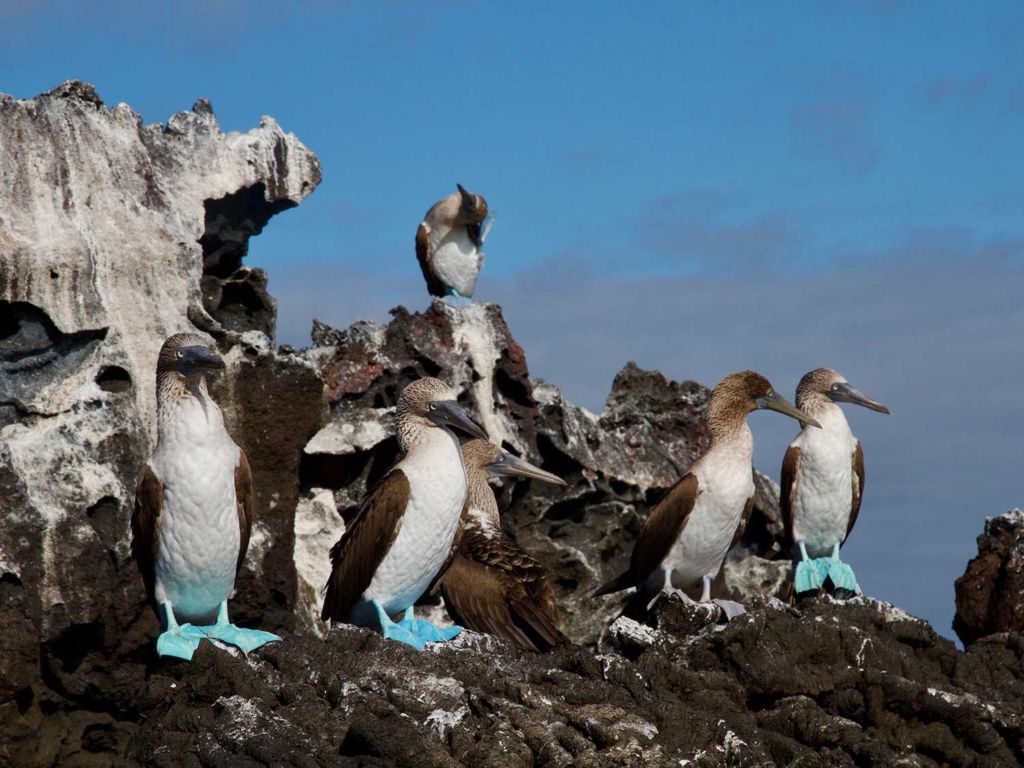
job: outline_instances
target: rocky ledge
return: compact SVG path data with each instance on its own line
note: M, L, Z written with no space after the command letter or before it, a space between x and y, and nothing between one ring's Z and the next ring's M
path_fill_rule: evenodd
M529 768L536 766L894 766L1011 766L1024 758L1024 681L1020 659L1024 644L1019 636L996 636L961 653L924 623L886 604L860 598L843 603L824 599L795 611L776 601L757 601L749 614L726 625L706 625L689 635L678 631L708 622L702 610L671 600L658 611L659 630L622 619L614 626L606 653L574 645L543 656L522 651L473 632L420 653L355 627L333 630L325 640L296 636L245 659L206 646L190 665L155 666L144 691L146 719L129 741L128 765L251 768L258 766L367 766Z
M706 387L626 365L615 378L601 414L572 405L553 384L530 377L526 356L494 304L456 310L436 302L420 313L396 308L387 324L360 322L342 330L315 323L309 349L274 349L275 307L263 272L243 265L248 239L315 189L321 174L316 156L268 117L250 132L223 134L205 100L161 125L146 126L126 104L107 108L91 86L71 81L34 99L0 98L0 255L0 658L0 764L22 766L493 765L1012 765L1023 758L1020 715L1024 710L1019 577L1021 526L1015 517L990 523L958 597L966 654L918 620L871 600L813 602L795 611L778 602L788 574L775 484L758 473L755 514L714 590L750 603L750 614L726 626L704 611L668 601L644 625L616 617L621 601L586 597L593 588L623 568L647 511L706 447ZM573 645L544 656L528 654L477 634L420 654L363 630L340 628L327 635L316 614L328 554L365 492L398 455L391 427L397 395L409 380L441 374L494 439L567 480L566 488L510 483L500 490L504 526L547 568ZM232 604L237 623L276 631L286 639L246 659L204 644L192 664L159 661L153 653L158 628L128 550L134 484L154 435L153 366L162 339L182 330L200 330L213 337L229 365L214 394L253 468L258 517ZM424 608L444 620L435 597Z

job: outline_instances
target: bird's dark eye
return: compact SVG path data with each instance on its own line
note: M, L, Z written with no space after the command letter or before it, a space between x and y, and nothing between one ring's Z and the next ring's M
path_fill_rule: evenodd
M183 358L184 354L183 350L177 350L176 355L177 358Z
M833 391L837 391L841 388L840 387L839 383L836 383L832 385L832 389Z

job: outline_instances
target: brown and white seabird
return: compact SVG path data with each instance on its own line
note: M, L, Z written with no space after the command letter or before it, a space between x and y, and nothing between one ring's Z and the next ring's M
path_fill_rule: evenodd
M463 458L468 480L468 492L463 511L463 536L458 552L442 578L440 585L446 608L453 620L461 626L500 637L525 649L543 652L568 641L558 627L560 619L554 594L539 563L511 539L501 528L497 501L488 481L489 477L524 477L565 486L563 480L505 451L487 440L474 440L463 445Z
M280 637L267 632L237 628L228 621L227 602L247 551L255 508L250 468L244 452L236 445L225 428L222 413L209 394L205 375L224 368L224 362L202 337L184 332L167 338L160 351L157 366L158 443L138 479L132 526L132 553L142 575L148 596L165 628L157 643L157 654L190 659L203 638L219 639L248 652Z
M487 203L483 196L471 193L459 184L456 192L438 202L430 208L418 228L416 236L416 254L430 294L444 299L467 300L472 297L478 274L485 258L482 249L494 217L489 213Z
M799 383L796 394L797 406L820 422L821 429L803 429L790 445L785 455L781 473L781 509L788 540L792 543L795 562L794 583L797 594L820 589L828 578L837 590L852 594L859 589L852 569L839 558L840 548L852 530L859 512L864 486L864 457L860 442L853 435L839 403L849 402L886 414L890 412L888 408L855 390L840 373L828 368L819 368L806 374Z
M457 551L461 533L461 515L468 487L459 442L452 428L486 439L486 435L457 404L455 392L436 378L423 378L407 386L400 396L397 409L398 439L405 456L369 491L358 514L331 551L332 571L328 581L322 613L322 620L380 627L383 635L422 649L427 641L447 640L459 633L458 626L441 630L412 617L412 605L434 585Z
M727 553L740 539L753 506L754 490L752 461L753 441L746 417L756 409L771 409L793 417L806 424L817 426L816 421L790 404L776 391L765 377L751 370L728 375L714 388L709 401L706 416L711 438L709 450L691 466L688 473L672 487L650 513L634 547L629 568L622 574L599 588L596 596L636 587L645 607L652 605L659 591L678 595L688 602L693 602L681 589L704 582L700 602L710 602L711 585ZM730 601L715 600L729 616L742 612L742 607Z

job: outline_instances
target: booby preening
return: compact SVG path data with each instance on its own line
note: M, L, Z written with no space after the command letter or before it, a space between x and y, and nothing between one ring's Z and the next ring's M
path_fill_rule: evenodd
M528 650L545 651L568 641L559 629L559 614L554 594L539 563L501 530L497 500L488 482L489 477L525 477L565 486L563 480L507 452L485 440L473 440L462 447L468 483L468 493L463 509L463 535L457 554L439 584L449 616L459 625L497 636Z
M356 518L331 550L332 571L327 584L322 620L380 627L383 635L421 649L426 641L449 639L459 633L458 627L441 630L412 618L412 607L418 598L431 588L457 551L461 530L461 515L467 492L467 481L459 441L451 429L456 428L473 436L486 438L486 433L470 419L456 401L454 390L436 378L423 378L404 388L397 407L398 437L404 456L368 493ZM403 616L400 623L393 622L395 616Z
M430 294L437 297L467 300L472 297L478 274L484 259L482 248L493 221L493 214L489 214L487 203L483 196L471 193L458 184L457 191L432 206L418 227L416 238L417 257Z
M255 507L250 468L245 455L225 429L222 413L208 392L205 375L225 367L222 360L201 336L184 333L169 337L160 350L157 367L157 444L138 481L132 525L132 554L141 572L149 599L156 609L164 629L157 642L158 655L190 659L203 638L216 638L248 652L280 637L267 632L237 628L228 621L227 602L248 547Z
M645 607L649 607L659 592L677 594L688 602L693 602L681 589L704 582L700 602L710 602L711 585L727 553L740 539L753 506L754 490L752 460L753 442L746 416L756 409L771 409L793 417L806 424L817 426L816 421L790 404L777 393L766 378L752 371L730 374L714 388L708 404L706 417L711 439L707 452L692 464L688 473L673 486L652 510L634 547L629 568L622 574L599 588L595 594L601 595L636 587ZM743 611L738 604L723 600L715 600L730 617Z
M859 590L852 569L840 560L839 551L856 522L864 487L864 460L860 442L853 436L839 402L850 402L888 415L888 407L866 397L851 386L841 374L829 368L820 368L806 374L799 383L796 394L797 406L820 422L821 429L803 429L790 445L785 455L781 475L781 509L788 539L793 545L795 561L794 583L797 594L820 589L828 577L836 589L855 593Z

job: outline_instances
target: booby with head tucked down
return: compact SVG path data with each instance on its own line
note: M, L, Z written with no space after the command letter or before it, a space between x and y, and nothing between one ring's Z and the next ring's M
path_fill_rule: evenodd
M456 303L470 299L473 295L478 274L484 259L483 246L494 219L483 196L471 193L459 184L456 192L431 207L418 228L416 236L416 254L430 294Z
M486 438L486 433L457 405L454 390L436 378L423 378L404 388L397 407L398 437L404 456L368 493L356 518L331 550L332 571L327 584L322 613L323 621L348 622L363 626L380 626L383 636L423 649L425 642L451 639L461 630L457 627L439 630L428 622L414 620L411 609L417 599L431 588L455 555L461 535L461 515L467 492L467 481L459 441L452 429L458 429L476 437Z
M890 412L887 407L865 396L852 387L842 375L832 369L820 368L806 374L798 385L796 397L797 406L820 422L821 429L803 429L786 451L781 474L781 510L788 538L793 545L795 558L794 583L797 594L820 589L827 577L838 590L855 594L859 589L852 569L839 559L840 548L852 530L859 512L864 486L864 460L861 445L853 435L838 403L849 402L886 414Z
M190 659L203 638L223 640L248 652L280 637L270 633L236 627L228 621L227 602L247 551L255 508L250 468L245 455L226 431L221 410L209 395L205 375L224 368L224 362L200 335L179 333L166 340L159 353L157 369L157 444L138 481L132 524L132 554L141 571L148 596L155 607L165 629L156 642L158 655Z
M440 585L446 608L453 620L461 626L500 637L528 650L545 651L568 641L558 627L560 618L554 594L539 563L512 540L501 528L497 501L487 478L522 477L565 486L564 480L507 452L485 440L474 440L463 446L463 458L468 480L468 492L463 511L463 536L458 552L442 578Z
M597 596L635 587L648 608L660 592L678 595L688 602L693 602L681 589L704 582L700 602L709 602L712 583L729 551L740 539L753 506L754 490L752 461L753 439L746 417L756 409L771 409L793 417L808 425L818 426L815 420L790 404L778 394L766 378L750 370L729 375L714 388L709 401L706 416L711 438L709 449L690 468L689 472L672 487L650 513L635 545L628 570L597 590ZM714 600L730 617L742 612L742 607L730 601Z

